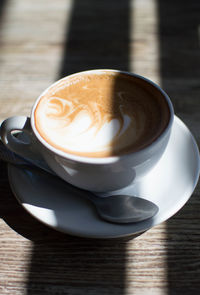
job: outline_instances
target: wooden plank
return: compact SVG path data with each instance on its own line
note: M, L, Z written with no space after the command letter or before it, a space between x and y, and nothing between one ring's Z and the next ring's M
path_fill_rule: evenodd
M200 74L199 27L200 1L170 1L142 0L128 1L60 0L54 1L42 0L11 0L0 2L0 121L11 115L29 115L33 103L42 90L62 75L92 67L108 66L137 72L159 83L169 94L174 104L176 113L187 123L200 145L199 118L199 101L200 93L199 82ZM99 241L73 237L59 233L41 224L22 209L11 192L7 176L6 165L0 161L0 294L25 295L52 294L106 294L166 295L171 294L198 294L200 287L200 190L198 185L192 197L182 210L168 221L135 238Z

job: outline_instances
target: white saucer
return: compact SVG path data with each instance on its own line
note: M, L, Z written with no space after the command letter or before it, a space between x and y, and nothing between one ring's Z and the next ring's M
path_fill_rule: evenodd
M23 169L18 166L8 165L8 172L10 184L13 192L18 200L27 211L36 218L47 225L57 230L73 235L94 238L113 238L126 236L141 233L166 220L176 213L187 201L193 192L199 178L200 164L199 152L195 141L192 135L188 129L179 118L175 117L172 132L168 146L163 156L160 161L150 174L144 178L141 182L117 192L127 194L141 196L154 202L159 206L159 212L155 217L140 223L125 225L119 225L105 222L100 219L92 205L78 193L68 188L67 184L60 180L42 171L34 169Z

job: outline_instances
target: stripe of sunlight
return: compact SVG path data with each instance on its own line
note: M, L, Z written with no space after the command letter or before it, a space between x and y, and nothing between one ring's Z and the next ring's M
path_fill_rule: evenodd
M159 17L157 13L157 0L132 0L132 14L131 21L132 19L131 30L131 52L132 56L131 71L142 75L152 80L156 83L160 85L160 65L159 67L160 53L159 38L158 31Z
M130 275L127 279L126 286L128 293L133 294L135 289L140 290L141 294L149 293L150 294L167 295L167 278L166 245L165 243L167 234L166 231L166 225L163 223L138 237L129 244L129 251L133 251L134 255L134 259L127 259L127 263L126 268L131 269ZM131 0L131 18L130 38L131 42L130 47L130 71L146 77L160 85L161 81L160 72L160 55L159 36L158 32L159 28L159 17L157 11L157 0ZM159 242L153 243L159 238Z
M4 79L5 74L3 70L3 66L5 62L5 48L4 43L5 43L6 27L7 22L8 24L8 19L9 7L10 1L8 1L4 0L0 2L0 85L1 89L0 102L0 106L4 105L3 101L4 97L4 96L2 93L3 89ZM0 122L2 122L5 117L2 114L2 109L4 108L1 108L0 118Z

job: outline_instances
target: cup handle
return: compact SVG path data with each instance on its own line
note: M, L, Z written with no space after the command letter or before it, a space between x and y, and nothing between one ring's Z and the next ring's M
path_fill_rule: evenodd
M42 157L39 151L37 140L32 131L32 130L29 117L21 116L15 116L9 118L4 121L3 122L1 126L1 139L5 146L12 151L26 159L34 161L36 160L40 160L43 158ZM16 138L16 133L18 133L18 135Z

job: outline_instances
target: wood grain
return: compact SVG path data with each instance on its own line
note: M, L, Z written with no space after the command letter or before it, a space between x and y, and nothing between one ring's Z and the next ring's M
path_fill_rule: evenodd
M174 104L176 113L184 120L200 144L200 119L199 104L200 90L199 86L200 72L199 27L200 1L175 0L171 1L142 0L138 1L62 0L53 1L43 0L5 0L0 3L0 120L13 115L29 115L33 103L42 90L58 78L72 72L98 67L112 67L137 72L159 83L169 94ZM198 185L191 199L173 218L137 237L112 240L93 240L68 236L48 228L29 215L18 203L12 193L8 182L6 164L0 163L0 294L24 295L67 294L144 295L199 294L200 283L200 189Z

